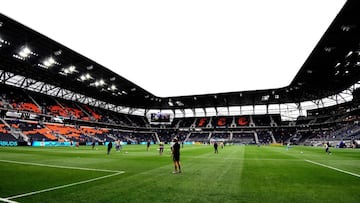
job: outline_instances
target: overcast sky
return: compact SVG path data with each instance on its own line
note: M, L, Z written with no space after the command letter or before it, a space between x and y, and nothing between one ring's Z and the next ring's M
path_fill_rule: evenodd
M216 0L181 0L177 1L163 0L131 0L127 1L63 0L59 1L39 0L0 0L0 12L108 68L154 94L161 97L275 88L285 87L290 83L344 4L346 0Z

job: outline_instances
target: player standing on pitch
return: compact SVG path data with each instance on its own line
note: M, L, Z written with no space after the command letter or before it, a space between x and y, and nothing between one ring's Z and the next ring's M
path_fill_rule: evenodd
M174 138L173 141L174 142L172 146L171 145L172 156L174 164L174 170L173 172L174 174L181 173L180 156L180 144L178 142L177 138Z

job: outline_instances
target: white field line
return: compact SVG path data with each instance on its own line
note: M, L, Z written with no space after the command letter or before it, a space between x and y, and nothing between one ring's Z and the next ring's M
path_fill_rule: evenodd
M7 160L0 160L0 162L12 163L17 164L30 165L35 166L50 167L54 168L69 169L81 170L92 171L104 172L117 173L124 173L124 171L120 171L112 170L102 169L86 168L76 167L66 166L52 165L36 163L26 162L15 161Z
M344 173L357 177L359 177L360 179L360 175L358 174L357 174L343 170L330 166L326 165L316 162L309 160L304 160L307 162L317 165L331 169Z
M60 186L50 188L42 190L26 193L9 197L5 198L5 199L9 200L10 199L14 199L37 194L46 192L55 190L64 188L73 186L87 183L107 178L118 175L125 173L123 172L119 172L117 173L116 173L104 176L83 181L73 183Z
M19 203L14 201L10 200L9 200L5 198L0 198L0 202L13 203Z

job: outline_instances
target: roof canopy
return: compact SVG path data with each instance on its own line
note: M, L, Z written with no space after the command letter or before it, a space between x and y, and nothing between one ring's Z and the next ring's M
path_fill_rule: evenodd
M37 80L112 104L134 108L155 109L176 109L233 106L267 104L295 103L313 100L336 94L359 81L360 77L360 49L359 45L360 27L360 14L357 10L359 6L359 1L348 1L323 36L290 84L284 88L210 94L173 97L157 97L143 88L97 63L33 30L5 16L0 13L0 69L9 72Z

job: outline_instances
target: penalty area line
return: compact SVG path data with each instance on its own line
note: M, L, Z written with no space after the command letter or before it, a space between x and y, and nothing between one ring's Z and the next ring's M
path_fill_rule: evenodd
M19 203L15 201L13 201L5 198L1 198L0 196L0 202L13 203Z
M124 171L121 171L111 170L103 169L85 168L79 167L63 166L55 165L43 164L39 163L25 162L18 161L6 160L0 160L0 162L10 163L17 164L29 165L36 166L48 167L55 168L68 169L81 170L92 171L105 172L116 173L120 173Z
M347 174L360 178L360 175L358 174L347 171L340 169L330 166L326 165L316 162L309 160L304 160L307 162L317 165L327 168L331 169Z
M9 197L5 198L5 200L15 199L18 198L34 195L41 193L47 192L59 189L63 189L64 188L73 186L87 183L103 179L119 175L124 173L126 172L122 171L116 173L91 179L83 181L73 183L60 186L50 188L37 191L26 193ZM12 201L8 203L16 203Z

